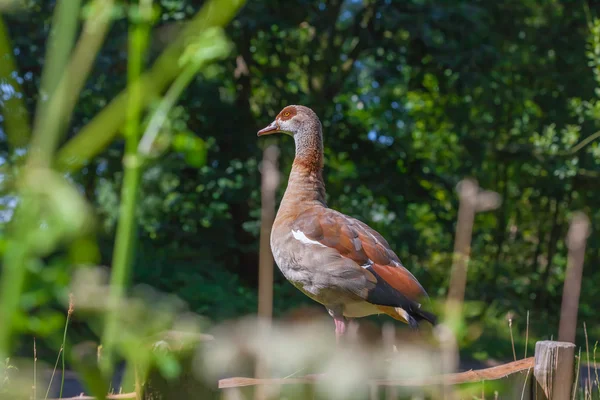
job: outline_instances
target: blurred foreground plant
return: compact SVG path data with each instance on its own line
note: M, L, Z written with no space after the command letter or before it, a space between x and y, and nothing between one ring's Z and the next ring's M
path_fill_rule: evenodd
M222 377L238 376L243 378L224 379L224 387L240 389L236 394L245 399L252 398L253 387L243 387L254 383L242 377L252 376L255 359L263 359L269 366L271 381L264 383L269 387L264 398L317 399L352 399L381 398L372 390L385 388L387 383L395 385L390 399L421 398L435 399L444 398L439 389L446 380L442 375L447 372L445 365L440 362L444 349L439 347L432 338L432 332L425 329L415 333L406 329L397 330L392 340L377 340L365 331L349 335L346 342L338 348L335 343L331 321L325 316L298 322L274 322L272 326L257 318L248 318L215 327L211 332L218 340L196 352L194 367L209 383ZM497 390L501 398L509 398L515 387L515 383L499 379L482 383L478 381L460 384L455 387L456 398L471 398L482 395L492 398Z
M114 16L112 0L91 0L82 11L82 1L56 1L31 134L13 57L13 49L0 16L0 82L11 87L1 104L5 130L13 151L24 148L24 157L16 158L17 162L5 171L4 190L13 196L16 205L7 224L3 246L2 280L0 286L0 359L8 359L13 353L13 337L18 331L14 323L20 316L21 303L27 277L44 266L47 257L64 248L78 254L77 263L94 264L97 248L91 239L95 226L90 207L62 170L75 171L98 154L115 138L117 132L123 128L126 146L123 162L125 172L110 287L104 295L108 301L99 313L88 314L90 325L98 318L104 319L104 327L96 332L102 337L101 373L85 373L86 368L68 348L62 348L80 369L89 389L98 397L105 396L116 358L124 358L144 377L149 367L150 347L140 345L147 336L172 327L171 319L179 315L178 307L169 308L170 301L152 305L152 313L146 308L149 300L156 300L155 295L133 301L125 296L135 241L137 196L141 170L150 153L139 147L141 136L150 147L182 92L203 67L228 55L230 46L222 30L243 4L242 0L213 0L206 3L178 38L163 52L149 72L144 72L144 56L150 29L157 16L151 0L143 0L129 7L128 87L54 155L62 140L81 90ZM173 144L187 151L200 167L206 160L204 143L199 139ZM147 106L168 87L167 93L145 125L142 117ZM176 361L163 357L158 364L166 375L177 374ZM86 17L80 36L76 37L81 14ZM142 330L125 328L126 323L133 323ZM61 301L65 302L67 293L63 286ZM87 240L86 251L81 249L82 239ZM98 297L91 300L102 303L105 297ZM140 321L141 317L152 317L147 321Z

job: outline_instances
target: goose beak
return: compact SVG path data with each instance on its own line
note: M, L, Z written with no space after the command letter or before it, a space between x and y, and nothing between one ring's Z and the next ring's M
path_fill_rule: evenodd
M273 122L264 128L258 131L257 136L262 136L277 133L279 132L279 126L277 122L273 120Z

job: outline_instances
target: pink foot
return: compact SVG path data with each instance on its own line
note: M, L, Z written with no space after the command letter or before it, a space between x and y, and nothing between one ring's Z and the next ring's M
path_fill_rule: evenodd
M336 339L337 343L339 344L343 335L345 334L348 326L348 322L347 321L343 316L341 317L336 317L334 316L335 327Z

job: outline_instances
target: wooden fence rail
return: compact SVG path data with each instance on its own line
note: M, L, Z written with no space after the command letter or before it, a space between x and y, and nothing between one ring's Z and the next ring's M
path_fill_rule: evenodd
M443 384L450 385L484 381L492 381L517 376L512 382L510 391L524 400L567 400L571 398L573 380L574 344L565 342L547 341L536 342L536 356L489 368L435 376L424 379L404 379L400 380L386 379L373 379L368 381L369 385L377 387L414 387ZM242 377L235 377L219 380L219 389L228 390L249 386L266 385L274 386L300 384L314 384L325 378L317 376L305 376L307 377L261 379ZM522 372L527 371L527 376Z
M381 386L399 386L412 387L442 384L457 384L501 379L515 373L530 370L534 368L534 357L524 359L493 367L479 370L474 370L431 377L423 379L422 378L394 380L390 379L375 379L369 380L369 383ZM308 384L315 383L324 378L312 376L292 378L258 379L238 377L219 380L219 388L224 389L238 387L261 385L269 385Z

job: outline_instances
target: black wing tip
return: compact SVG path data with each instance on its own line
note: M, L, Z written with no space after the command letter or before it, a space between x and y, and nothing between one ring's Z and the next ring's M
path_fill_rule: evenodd
M411 318L412 320L413 318L418 325L417 321L425 320L432 324L434 327L438 324L436 315L430 312L422 310L416 310L418 311L412 313ZM409 323L410 325L410 320Z
M433 326L437 326L437 317L433 314L429 312L419 310L419 311L408 315L408 320L407 322L411 330L418 331L420 326L419 322L424 320L428 322Z

